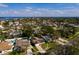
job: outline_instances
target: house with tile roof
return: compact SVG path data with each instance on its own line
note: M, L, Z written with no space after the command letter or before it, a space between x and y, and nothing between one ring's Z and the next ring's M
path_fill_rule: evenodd
M1 43L0 41L0 54L5 54L12 51L13 46L9 44L10 43L6 41L2 41Z

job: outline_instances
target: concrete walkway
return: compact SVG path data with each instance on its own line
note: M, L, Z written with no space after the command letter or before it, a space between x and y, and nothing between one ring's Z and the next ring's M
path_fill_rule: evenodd
M69 43L70 42L61 38L60 38L57 40L54 41L62 45L65 45Z
M40 53L45 53L46 51L39 45L41 44L35 44L36 48L38 49Z
M30 45L27 49L27 55L33 55L32 48Z

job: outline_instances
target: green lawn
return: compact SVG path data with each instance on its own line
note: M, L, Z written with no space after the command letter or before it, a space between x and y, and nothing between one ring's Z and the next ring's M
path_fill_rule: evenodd
M79 34L79 32L76 32L74 35L70 36L68 40L72 40L78 36Z
M57 43L53 42L47 42L49 43L45 43L41 45L43 49L49 48L47 49L52 48L53 48L57 46Z
M5 36L4 35L0 35L0 40L4 40Z

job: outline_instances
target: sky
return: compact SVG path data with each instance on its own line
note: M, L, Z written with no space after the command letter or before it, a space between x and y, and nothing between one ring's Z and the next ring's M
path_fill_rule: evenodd
M79 17L79 4L77 3L0 3L0 17Z

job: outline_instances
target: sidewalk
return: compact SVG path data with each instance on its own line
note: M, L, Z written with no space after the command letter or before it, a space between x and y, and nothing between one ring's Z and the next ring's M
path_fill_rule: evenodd
M35 44L36 48L38 49L40 53L45 53L46 51L39 45L41 44Z

